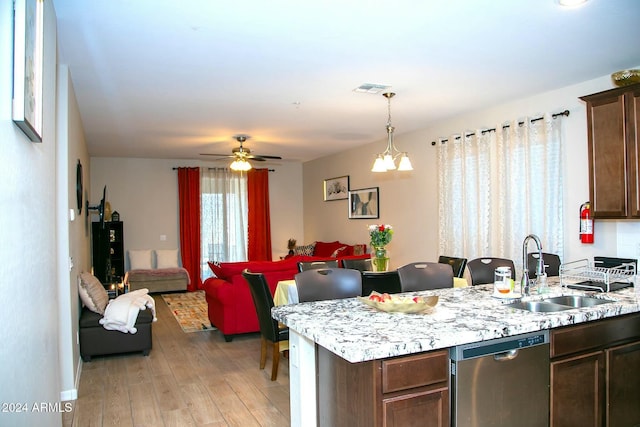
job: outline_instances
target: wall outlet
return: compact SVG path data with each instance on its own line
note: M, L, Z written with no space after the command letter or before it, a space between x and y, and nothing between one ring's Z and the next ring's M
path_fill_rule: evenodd
M163 234L161 235L160 236L160 241L165 241L167 240L167 236Z

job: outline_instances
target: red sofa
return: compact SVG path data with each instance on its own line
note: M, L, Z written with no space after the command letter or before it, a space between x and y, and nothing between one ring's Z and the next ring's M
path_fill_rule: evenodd
M203 283L208 307L208 316L212 324L223 333L226 341L231 341L234 335L246 333L259 332L259 323L249 288L247 283L241 274L244 269L254 272L259 272L264 274L273 295L278 282L284 280L292 280L298 272L298 262L328 259L328 256L315 255L313 256L304 256L296 255L280 261L267 261L237 262L214 264L210 262L210 266L216 277L207 278ZM336 257L340 261L346 258L367 258L371 254L355 255L349 255L349 251L346 251L344 256Z

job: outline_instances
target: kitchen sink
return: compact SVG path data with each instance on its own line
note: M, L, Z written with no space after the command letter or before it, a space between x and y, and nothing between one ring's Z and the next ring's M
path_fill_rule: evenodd
M572 307L544 301L519 301L505 305L508 307L535 312L555 312L567 310L571 309Z
M552 303L559 304L576 308L585 307L592 307L597 305L609 303L614 302L611 300L605 299L586 296L574 295L567 295L563 296L553 297L543 300Z
M589 307L614 302L611 300L579 295L568 295L562 296L552 297L536 301L517 301L506 305L507 307L534 312L556 312L573 309L574 308Z

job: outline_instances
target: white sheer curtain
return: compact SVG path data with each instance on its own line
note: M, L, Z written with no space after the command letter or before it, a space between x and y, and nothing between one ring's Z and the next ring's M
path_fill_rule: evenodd
M247 218L248 214L247 203L247 183L245 174L239 174L228 169L219 168L213 169L201 168L201 229L202 279L204 280L213 274L207 264L208 261L217 262L245 261L247 257Z
M561 119L547 114L542 119L533 121L528 119L497 126L495 132L478 130L472 134L451 137L438 146L439 190L439 253L443 255L464 257L471 259L487 256L513 259L519 278L522 270L522 244L525 237L533 233L540 237L544 252L556 253L562 257L563 245L562 167L561 163L562 141ZM534 251L533 243L528 251Z

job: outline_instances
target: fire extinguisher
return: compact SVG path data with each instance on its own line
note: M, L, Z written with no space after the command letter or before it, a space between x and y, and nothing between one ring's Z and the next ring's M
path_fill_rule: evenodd
M593 219L591 215L590 204L589 200L580 206L580 237L581 243L586 244L591 244L594 242L594 238Z

